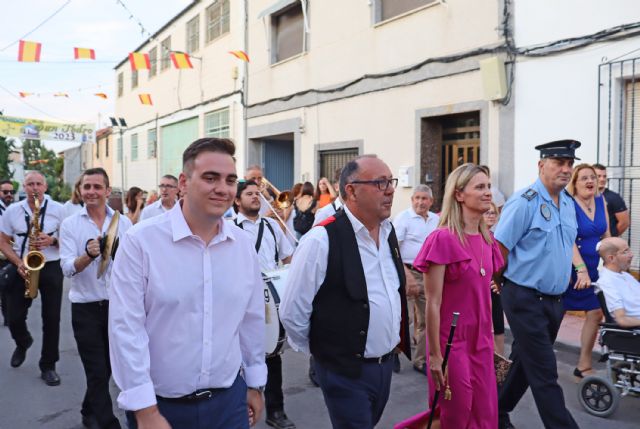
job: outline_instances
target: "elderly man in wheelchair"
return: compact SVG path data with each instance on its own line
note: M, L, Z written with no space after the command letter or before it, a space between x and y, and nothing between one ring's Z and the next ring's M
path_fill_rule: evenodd
M599 273L597 292L605 317L605 323L601 324L599 336L603 354L600 362L606 362L608 379L595 375L587 377L579 384L578 399L585 409L593 415L604 417L611 415L619 405L620 397L629 395L640 396L640 284L629 272L633 255L626 241L617 237L603 239L596 247L604 263Z

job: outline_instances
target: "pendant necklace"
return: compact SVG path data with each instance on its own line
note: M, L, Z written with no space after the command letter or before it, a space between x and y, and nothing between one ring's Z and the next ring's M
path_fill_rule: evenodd
M485 277L486 273L485 269L483 267L484 243L484 239L482 236L481 243L481 257L479 262L479 266L480 268L479 272L482 277ZM472 253L475 260L476 255L474 250Z

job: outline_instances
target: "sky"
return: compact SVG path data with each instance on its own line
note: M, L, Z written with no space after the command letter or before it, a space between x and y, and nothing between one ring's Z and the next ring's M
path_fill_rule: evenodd
M148 34L143 34L138 20L147 32L153 34L193 0L0 0L0 110L4 115L49 120L56 122L93 123L100 127L109 125L108 117L113 115L115 99L115 78L114 67L147 38ZM37 63L17 62L19 39L42 43L41 61ZM96 60L74 60L73 47L91 48L95 50ZM18 92L40 93L20 99ZM58 92L69 93L69 98L52 96ZM94 93L107 93L107 100L97 97ZM36 29L42 22L59 9L58 13Z

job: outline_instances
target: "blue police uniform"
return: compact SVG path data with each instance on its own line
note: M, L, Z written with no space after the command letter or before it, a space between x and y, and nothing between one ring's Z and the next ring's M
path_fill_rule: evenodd
M521 286L531 288L547 295L560 295L567 289L571 274L571 261L573 249L577 234L577 224L574 204L572 198L565 192L560 193L558 206L552 199L539 178L530 188L515 193L504 206L494 237L509 250L507 267L504 277Z
M557 381L557 364L553 347L564 313L560 295L568 288L571 273L573 248L577 233L577 224L574 205L570 196L564 191L560 192L557 205L543 184L539 178L530 188L515 193L504 206L494 237L509 251L501 296L503 308L514 339L511 350L512 367L499 391L499 429L510 428L508 413L512 411L526 391L530 387L545 429L578 429L577 424L566 407L562 390ZM541 158L575 158L574 151L581 143L571 140L564 140L535 147L541 151Z

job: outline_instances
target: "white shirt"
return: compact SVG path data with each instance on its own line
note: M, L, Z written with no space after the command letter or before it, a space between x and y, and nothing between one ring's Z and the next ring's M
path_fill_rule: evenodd
M24 200L10 205L4 213L2 219L1 232L13 239L13 248L17 255L21 257L21 252L23 241L26 240L24 253L28 252L29 246L29 240L26 236L28 229L27 222L24 217L28 216L29 223L33 215L26 198ZM59 233L59 227L64 217L64 212L61 204L53 200L46 194L40 208L40 225L41 231L58 239ZM59 260L59 250L57 246L49 246L42 250L47 262ZM46 205L46 210L43 218L42 213Z
M83 204L73 204L70 199L69 201L64 202L63 207L64 219L65 219L76 213L77 213L83 208Z
M328 204L317 211L315 215L313 226L315 226L326 219L334 214L339 209L343 206L342 200L340 198L336 198L332 203Z
M98 280L97 273L102 258L96 258L80 273L76 272L74 262L80 256L86 254L86 245L88 240L104 235L107 231L114 214L114 210L107 206L106 210L107 214L101 229L95 223L88 214L85 206L79 212L65 219L62 223L60 229L60 257L62 271L65 277L71 278L71 286L69 292L69 300L73 303L85 303L108 300L107 286L112 264L110 261L104 275ZM131 221L125 216L120 216L118 224L118 237L122 240L126 231L132 226Z
M599 271L599 278L597 282L599 288L603 291L609 312L613 316L615 310L624 309L626 316L640 318L640 283L632 275L627 272L617 273L606 268L602 267Z
M128 231L116 255L109 290L109 331L111 360L114 379L121 390L117 402L122 409L136 410L156 404L155 395L166 397L181 397L203 388L226 388L232 385L242 367L247 385L255 387L265 385L267 373L264 350L265 326L263 284L254 245L249 236L221 219L219 232L208 245L192 233L183 215L181 204L177 204L168 213L137 224Z
M292 255L294 250L289 241L285 237L281 228L275 220L259 216L258 220L254 222L241 213L238 213L235 220L234 225L241 225L243 230L249 233L255 246L258 237L260 224L262 220L269 223L275 235L275 240L274 236L266 225L264 227L261 242L258 253L258 257L261 270L270 271L277 269L279 261L275 261L275 250L277 244L278 252L278 259L282 260Z
M170 210L166 208L162 205L162 200L160 199L142 209L140 216L140 220L148 219L162 214Z
M439 217L436 213L427 212L427 219L419 215L411 208L403 211L397 215L393 222L399 243L402 259L404 263L413 264L414 261L427 237L438 227Z
M401 304L398 290L400 285L397 270L391 255L388 239L391 229L391 222L387 219L381 223L379 235L379 249L371 237L367 229L345 206L344 210L353 227L364 272L370 309L369 324L364 357L377 357L387 354L400 343ZM310 320L315 296L325 279L327 269L329 248L328 235L324 227L313 227L302 239L294 255L290 266L285 294L279 309L281 320L288 334L289 344L297 351L309 352L309 342Z

